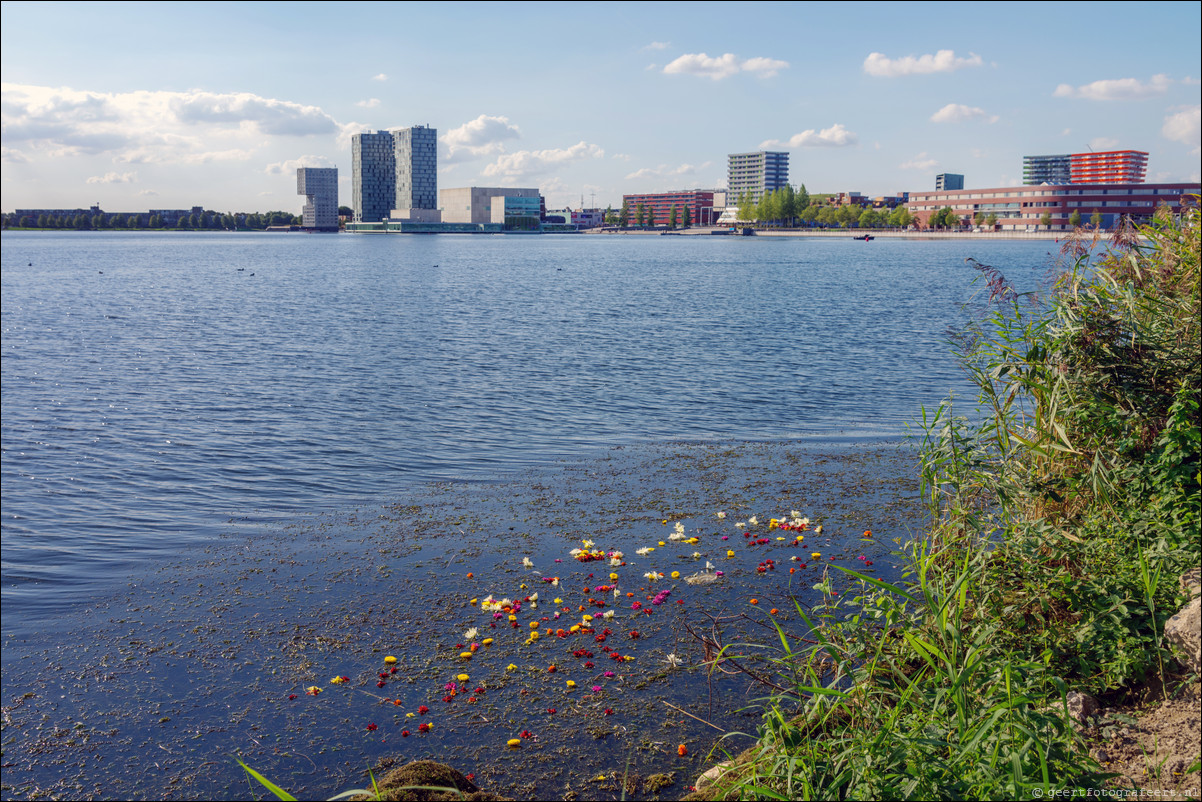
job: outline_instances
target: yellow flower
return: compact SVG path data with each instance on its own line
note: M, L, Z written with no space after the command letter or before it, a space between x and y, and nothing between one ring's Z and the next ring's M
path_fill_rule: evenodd
M457 680L462 683L468 682L470 678L468 674L462 673L457 675Z
M778 528L779 524L778 520L774 518L769 520L768 527L770 531Z
M392 665L397 662L397 657L389 655L384 658L384 662L387 664Z
M671 575L672 579L678 579L680 576L680 572L678 571L673 571Z
M416 717L416 713L410 712L406 713L406 718L412 718Z
M666 542L664 541L659 541L658 544L660 546L666 546Z
M466 660L470 660L472 656L472 652L470 651L460 652L460 658Z
M576 683L572 680L567 680L566 685L569 690L573 689L576 687Z
M590 614L584 614L582 618L584 623L585 623L589 622L593 620L593 616Z
M481 642L485 646L490 646L493 642L493 638L486 638Z
M735 556L735 552L732 550L728 550L727 553L728 558L732 558Z
M306 689L306 694L315 696L319 695L322 691L321 687L315 686L311 686Z
M512 671L517 670L518 667L514 664L510 663L506 668L507 671Z
M616 573L611 573L609 578L613 581L617 581L619 579L619 575Z
M507 747L513 749L521 748L522 742L520 738L514 738L507 741Z
M475 607L478 603L478 598L474 598L470 600L470 604Z
M812 558L817 559L821 558L821 552L812 552L811 555Z
M339 685L343 683L343 679L339 676L336 676L330 679L330 683L333 684Z
M555 598L554 601L555 604L558 605L563 603L563 600L560 598Z

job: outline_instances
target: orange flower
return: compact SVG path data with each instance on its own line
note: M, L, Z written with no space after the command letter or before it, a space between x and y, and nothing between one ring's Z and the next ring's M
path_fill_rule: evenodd
M752 598L751 600L750 598L750 603L754 605L758 605L759 601L757 598Z
M775 615L779 612L777 608L772 608L770 611L770 615Z
M687 755L688 753L687 747L682 744L678 746L678 754L683 757Z

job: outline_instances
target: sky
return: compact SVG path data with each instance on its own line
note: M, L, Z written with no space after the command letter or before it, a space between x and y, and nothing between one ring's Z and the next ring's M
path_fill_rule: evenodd
M438 129L439 187L492 186L539 187L551 207L620 206L622 194L726 186L727 153L782 149L790 154L790 182L816 192L860 191L871 196L933 189L937 172L964 173L967 188L1021 184L1022 156L1114 149L1147 150L1149 182L1200 181L1202 3L826 3L818 3L97 3L3 2L0 29L2 136L1 209L100 207L110 212L200 206L222 212L284 210L299 213L305 199L296 195L295 167L339 167L340 204L351 205L351 136L357 132L424 124Z

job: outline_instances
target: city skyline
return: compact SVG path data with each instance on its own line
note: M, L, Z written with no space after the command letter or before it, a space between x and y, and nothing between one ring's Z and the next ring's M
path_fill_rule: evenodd
M222 3L142 9L117 5L3 3L3 210L99 205L112 211L195 206L231 211L298 208L296 167L339 167L339 203L351 205L351 137L357 133L425 124L438 130L438 186L538 186L551 207L620 205L622 194L725 187L728 154L764 150L789 152L789 181L815 192L862 191L869 196L932 189L936 173L963 173L966 187L1021 185L1024 155L1122 149L1148 151L1148 182L1200 180L1199 4L1171 3L1139 15L1118 4L1092 4L1087 18L1075 8L1028 4L923 15L888 4L746 4L738 6L740 25L685 4L615 4L542 13L537 8L486 4L371 6L370 20L315 4L290 5L287 17L269 8Z

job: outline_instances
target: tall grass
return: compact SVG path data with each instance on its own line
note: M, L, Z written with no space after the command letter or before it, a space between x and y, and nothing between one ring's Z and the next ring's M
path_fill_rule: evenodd
M954 348L978 395L971 415L958 415L950 400L921 418L921 485L934 522L924 537L903 547L909 573L896 586L844 568L859 588L808 611L797 605L819 645L796 652L782 632L777 673L792 680L791 692L768 699L755 753L722 779L712 797L777 799L891 798L904 799L1014 799L1070 788L1099 788L1107 777L1087 753L1068 715L1069 690L1114 694L1149 679L1164 680L1169 657L1158 634L1166 614L1178 601L1170 578L1199 563L1199 318L1199 213L1194 204L1181 219L1164 217L1139 232L1124 231L1107 245L1078 238L1066 249L1067 269L1045 297L1019 294L990 266L973 263L985 283L989 312L953 339Z

